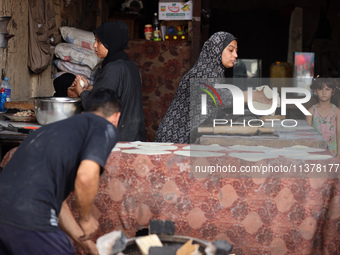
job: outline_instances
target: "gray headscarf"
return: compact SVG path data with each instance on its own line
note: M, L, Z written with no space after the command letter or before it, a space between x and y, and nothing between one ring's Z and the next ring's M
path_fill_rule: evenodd
M192 69L183 76L176 91L175 95L171 104L157 131L155 139L156 142L190 143L190 132L192 127L196 127L205 120L198 114L194 113L195 118L190 118L190 109L195 108L199 114L201 105L194 106L190 105L190 93L190 82L195 79L206 78L224 78L225 68L222 63L222 51L234 40L238 40L232 34L225 32L216 32L205 42L200 54L198 61L195 64Z
M216 32L205 42L200 54L199 58L195 65L189 72L194 74L189 78L224 78L224 74L225 68L222 64L222 51L234 40L238 40L232 34L225 32Z

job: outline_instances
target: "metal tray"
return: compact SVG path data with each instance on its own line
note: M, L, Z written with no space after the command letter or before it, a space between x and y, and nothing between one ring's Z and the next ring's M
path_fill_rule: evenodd
M34 116L13 116L12 114L6 113L4 114L3 115L12 121L19 122L36 122L36 117Z
M200 245L199 250L200 251L202 255L205 255L205 249L208 243L209 242L200 239L188 237L186 236L176 236L178 235L171 236L163 235L159 235L159 237L164 247L165 246L176 246L180 247L181 246L186 242L191 239L193 240L193 244L198 244ZM123 253L129 255L142 255L135 241L139 237L135 237L127 240L127 246Z

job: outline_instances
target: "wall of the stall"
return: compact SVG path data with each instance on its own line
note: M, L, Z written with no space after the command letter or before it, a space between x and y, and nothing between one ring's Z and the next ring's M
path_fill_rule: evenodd
M302 9L302 51L310 52L315 52L315 59L316 63L315 70L316 74L340 77L340 1L328 0L259 0L255 1L247 0L210 0L210 33L222 30L233 33L239 40L239 58L257 58L262 59L263 71L262 73L264 77L269 77L270 65L277 61L286 62L288 45L290 19L290 15L294 8L298 7ZM322 38L317 34L317 30L320 18L320 13L322 8L331 27L331 34L330 38ZM321 29L325 32L328 28L324 27Z
M27 65L28 43L28 1L22 0L1 0L0 3L1 8L0 13L1 16L11 16L12 19L8 25L7 30L10 34L16 35L8 41L8 48L0 48L0 69L5 71L5 76L9 78L9 81L12 87L12 100L25 99L33 96L33 85L31 85L34 81L34 90L40 87L34 76L30 75ZM40 79L43 83L50 82L47 74L43 74Z
M32 97L41 96L52 96L54 90L53 87L52 65L41 73L37 74L31 72L27 65L28 51L28 0L0 0L0 16L11 16L12 18L7 28L7 32L16 35L9 40L7 48L0 48L0 70L4 69L12 87L12 100L18 101L21 100L26 100ZM57 27L61 25L71 26L87 30L93 30L96 26L97 16L102 14L97 12L97 6L100 1L90 0L86 1L86 5L82 0L63 1L65 0L53 0L55 12L57 13L56 17Z

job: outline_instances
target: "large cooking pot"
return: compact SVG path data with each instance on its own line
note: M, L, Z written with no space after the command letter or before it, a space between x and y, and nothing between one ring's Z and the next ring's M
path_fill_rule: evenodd
M68 118L83 111L83 109L80 98L58 97L33 97L34 103L34 108L37 120L40 125L44 125Z

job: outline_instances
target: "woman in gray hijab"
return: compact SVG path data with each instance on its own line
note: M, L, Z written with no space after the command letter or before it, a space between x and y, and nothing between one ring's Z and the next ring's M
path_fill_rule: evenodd
M190 143L190 133L209 116L216 114L217 110L206 115L200 115L201 104L199 100L192 100L198 96L190 93L196 93L190 88L193 82L213 78L212 80L221 79L225 78L225 70L234 66L237 56L237 39L232 34L225 32L215 32L204 44L198 60L193 67L182 77L172 102L156 133L155 142ZM222 100L227 108L232 106L232 94L228 91L224 91ZM265 100L264 95L255 91L252 99L260 101ZM247 92L244 90L245 102L247 99Z

